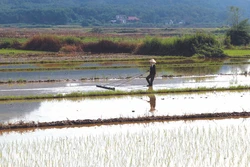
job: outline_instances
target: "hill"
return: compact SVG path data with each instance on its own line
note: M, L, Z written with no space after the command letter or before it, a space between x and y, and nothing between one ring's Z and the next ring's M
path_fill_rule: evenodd
M250 18L250 0L201 0L140 0L136 1L132 0L55 0L1 0L0 5L0 24L16 24L20 23L29 24L42 24L53 25L76 24L81 24L85 26L147 26L151 27L158 26L173 26L208 27L221 26L227 24L228 10L229 6L238 6L244 13L244 18ZM119 16L123 18L117 19L116 16ZM127 18L130 16L134 16L129 19Z

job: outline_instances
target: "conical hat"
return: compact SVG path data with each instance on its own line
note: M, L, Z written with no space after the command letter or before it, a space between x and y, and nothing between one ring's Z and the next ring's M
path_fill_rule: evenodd
M153 59L152 59L148 62L153 63L155 64L157 62Z

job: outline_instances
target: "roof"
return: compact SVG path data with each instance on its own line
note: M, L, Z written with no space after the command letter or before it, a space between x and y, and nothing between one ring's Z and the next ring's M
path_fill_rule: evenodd
M140 19L134 16L128 16L127 20L130 21L136 21L140 20Z

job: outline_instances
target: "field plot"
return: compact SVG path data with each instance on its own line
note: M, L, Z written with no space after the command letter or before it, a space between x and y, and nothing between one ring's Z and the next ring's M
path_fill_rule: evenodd
M137 90L147 90L145 77L147 76L148 64L148 59L137 61L116 61L110 62L106 61L92 62L71 62L51 63L16 64L10 63L0 65L0 70L2 70L0 77L0 96L20 96L58 94L65 94L77 92L102 91L104 89L97 88L96 85L106 85L114 87L118 90L126 91ZM154 90L184 88L196 88L203 87L212 88L236 86L249 86L250 82L249 71L249 58L235 58L222 60L212 59L208 61L198 60L190 60L173 58L169 59L164 59L159 56L159 63L157 63L157 74L154 86Z
M228 91L218 92L212 92L194 93L162 94L154 94L131 96L98 97L94 98L74 98L55 100L14 101L0 102L0 115L1 117L0 122L3 123L28 122L46 122L70 120L84 120L88 119L93 120L119 118L132 118L152 116L175 116L190 115L208 113L220 113L245 112L250 111L249 101L250 97L250 91Z
M227 50L226 53L234 57L227 57L221 54L217 58L208 57L197 54L193 56L184 54L163 55L148 48L152 55L139 55L138 48L143 50L143 41L161 43L165 37L148 38L141 34L131 35L119 34L94 34L75 31L75 37L71 37L65 28L60 31L50 29L47 36L34 36L40 30L30 30L33 34L25 31L19 43L22 50L0 49L0 166L16 166L20 167L35 166L141 166L250 166L250 154L247 150L250 143L250 108L249 104L250 94L250 66L249 51L240 52L235 50ZM54 51L39 48L33 49L42 51L25 51L32 42L43 39L59 41L61 47ZM153 87L148 87L145 78L148 74L149 62L153 58L157 61L156 65L157 73ZM130 52L111 52L110 45L130 49ZM114 91L100 88L96 85L115 87ZM12 40L13 30L10 29L6 35ZM92 46L96 50L91 50Z
M213 120L209 121L205 120L185 122L181 121L177 122L153 123L143 124L119 125L99 126L56 129L49 129L45 130L41 129L28 131L1 132L0 141L0 150L1 148L0 161L1 165L6 166L97 166L167 166L171 167L180 166L249 166L250 162L249 159L250 155L248 149L250 138L250 128L249 119L226 119L224 120Z

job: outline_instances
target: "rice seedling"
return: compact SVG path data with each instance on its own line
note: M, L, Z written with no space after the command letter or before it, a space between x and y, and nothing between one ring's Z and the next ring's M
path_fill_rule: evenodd
M41 130L19 134L15 133L10 133L0 137L0 144L1 154L0 163L4 166L99 166L171 166L237 166L247 166L250 162L249 157L250 155L247 149L250 143L249 122L241 119L234 121L229 120L219 121L206 121L162 123L103 126L97 127L58 129Z
M229 56L234 57L241 56L239 57L245 56L243 57L250 56L250 50L246 50L242 49L240 50L236 49L234 50L224 50L224 53L228 55Z

